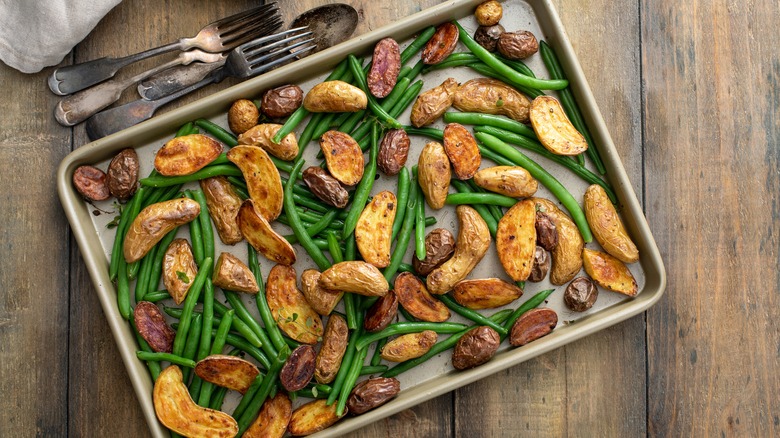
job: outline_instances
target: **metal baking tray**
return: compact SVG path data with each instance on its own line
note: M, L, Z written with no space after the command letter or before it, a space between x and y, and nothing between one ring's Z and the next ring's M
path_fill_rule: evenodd
M59 166L57 178L60 198L151 431L154 436L167 436L167 431L156 419L151 395L153 383L145 365L135 357L137 346L131 327L118 313L115 289L108 276L108 261L115 232L105 227L114 215L94 213L96 208L82 200L71 183L73 171L81 164L95 164L105 169L110 158L122 148L136 147L141 163L141 174L145 176L151 171L153 154L186 122L203 117L225 126L226 114L231 103L238 98L257 98L265 89L288 83L296 83L306 90L319 81L350 53L361 55L370 54L376 42L385 37L394 37L404 48L418 32L429 26L456 19L471 33L477 28L472 13L481 0L451 0L346 42L152 119L139 125L81 147L67 156ZM607 177L618 195L621 215L640 252L640 261L629 266L639 285L639 294L632 299L602 289L595 307L581 314L570 312L562 303L562 286L545 303L559 313L559 325L551 334L521 348L510 349L505 343L491 361L475 369L459 372L452 369L448 351L400 376L402 391L397 398L377 409L353 418L346 418L315 436L322 437L338 436L559 347L638 314L653 305L662 295L666 284L666 276L661 258L642 211L593 96L551 0L505 0L502 23L508 30L529 29L554 48L571 83L571 87L607 169ZM588 185L555 164L529 154L553 173L579 199ZM461 81L478 76L465 67L425 74L423 91L435 87L450 75ZM492 276L505 278L493 247L471 276L477 278ZM438 225L457 233L457 225L453 209L446 208L436 213ZM511 305L515 307L538 291L550 286L546 281L542 283L528 283L524 297ZM375 184L374 193L385 188L394 189L396 178L383 177ZM546 76L546 70L539 56L535 55L526 62L542 76ZM413 136L410 162L414 160L427 139ZM314 264L299 250L299 260L295 266L298 272ZM245 244L229 248L232 253L246 260ZM312 163L317 147L311 145L306 153L307 162ZM225 400L227 412L237 399L232 394ZM554 199L540 184L539 196ZM272 264L261 259L265 276ZM288 233L287 228L275 223L277 231ZM111 200L107 202L99 208L112 210ZM227 250L217 240L217 251ZM408 122L408 111L399 120ZM594 241L587 247L598 247ZM454 314L452 321L461 320Z

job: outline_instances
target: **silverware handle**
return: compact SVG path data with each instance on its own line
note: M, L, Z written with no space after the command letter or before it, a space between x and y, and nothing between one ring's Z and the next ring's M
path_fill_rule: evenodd
M164 97L183 89L200 81L213 71L225 64L219 62L209 63L196 63L185 66L180 66L169 69L146 80L139 83L137 89L139 94L143 99L154 100Z

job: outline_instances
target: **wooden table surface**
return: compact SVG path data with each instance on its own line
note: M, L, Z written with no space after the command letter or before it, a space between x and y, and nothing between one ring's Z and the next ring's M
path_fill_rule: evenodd
M780 198L780 8L776 0L680 2L675 0L554 0L646 214L668 270L668 288L661 301L644 314L481 381L432 400L356 432L353 436L640 436L780 436ZM0 436L147 436L148 430L55 192L55 168L69 152L88 142L83 127L63 128L56 123L51 113L57 99L45 86L51 68L26 76L4 66L0 67L0 94L4 95L0 149L0 288ZM63 61L63 65L109 55L124 55L192 34L203 23L254 4L248 0L180 2L125 0ZM439 0L378 2L365 0L343 0L360 10L359 34L436 4ZM323 0L279 0L289 18ZM181 104L233 83L229 81L185 99Z

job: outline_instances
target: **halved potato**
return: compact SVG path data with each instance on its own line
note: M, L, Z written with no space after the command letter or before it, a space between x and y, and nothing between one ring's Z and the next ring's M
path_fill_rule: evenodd
M268 221L256 210L256 206L251 199L246 199L242 205L238 214L238 220L239 228L241 232L254 249L262 254L271 261L286 265L292 265L296 260L296 254L295 250L287 240L272 229Z
M325 330L321 347L315 361L315 371L314 376L317 381L322 384L328 384L334 380L341 366L342 362L348 343L349 335L349 331L346 320L341 316L337 314L333 314L328 320Z
M285 433L292 414L292 404L290 398L283 392L279 391L273 398L268 398L263 404L257 418L241 437L245 438L282 438Z
M535 226L536 214L535 202L527 199L518 202L506 212L499 222L496 234L496 247L500 261L506 272L514 281L525 281L529 276L533 267L534 255L536 244L536 230Z
M322 274L319 281L320 286L329 289L355 293L367 296L383 296L389 291L389 284L380 271L374 266L362 261L346 261L335 264L324 272Z
M575 277L582 267L583 262L581 254L584 247L584 242L575 223L551 201L543 198L531 198L534 202L537 209L547 215L555 224L558 237L558 242L552 252L552 267L550 271L550 280L553 285L562 285L567 283Z
M259 373L258 368L251 363L241 358L229 355L215 354L206 357L198 362L195 367L195 372L200 378L213 384L237 391L244 394L254 381Z
M321 273L314 269L307 269L301 275L301 288L304 295L314 310L319 314L323 316L330 315L333 310L343 296L343 292L326 289L319 285L319 281Z
M343 81L334 80L320 83L314 86L305 96L303 101L303 105L305 109L311 112L356 112L366 108L368 102L366 93L359 88Z
M595 238L606 252L625 263L632 263L638 261L639 257L638 249L629 236L616 210L603 187L595 184L587 188L584 197L584 209L586 218Z
M198 272L198 268L194 258L190 244L186 239L179 238L172 241L166 250L163 258L162 275L164 285L176 304L181 304L184 300L193 281Z
M444 207L449 188L451 179L451 172L449 159L442 145L437 142L430 142L425 145L418 158L418 181L427 202L430 207L437 210Z
M223 147L219 142L205 135L199 134L192 134L171 139L156 153L154 164L155 169L163 176L176 176L189 175L201 169L216 159L222 153Z
M182 373L177 365L171 365L162 371L155 382L153 393L153 402L157 417L164 426L177 433L189 437L234 437L238 432L238 425L235 419L223 412L198 406L191 398L188 389L182 380Z
M240 135L237 142L241 145L248 145L260 147L267 151L270 154L280 159L287 161L293 160L298 155L299 149L295 133L287 134L279 143L275 143L271 140L284 125L269 123L256 125Z
M314 344L318 342L323 334L323 326L320 316L315 312L297 287L297 281L295 269L291 266L275 265L270 271L266 287L266 298L272 314L281 330L296 341L307 344Z
M588 145L584 137L571 123L565 113L559 101L555 97L543 95L535 98L531 104L530 115L530 121L540 143L551 152L558 155L577 155L587 150Z
M402 335L392 340L385 344L381 351L381 355L382 359L392 362L402 362L422 356L430 350L436 342L438 338L437 332L430 330L426 330L419 333L413 333Z
M397 208L396 196L392 192L382 191L373 197L372 201L364 208L358 220L355 230L356 245L361 255L365 261L379 268L386 267L390 262L390 254L393 223L395 219Z
M150 205L142 210L130 225L124 240L123 253L126 262L131 263L139 260L170 231L197 218L200 213L200 205L194 200L187 198L179 198Z
M416 127L432 124L449 109L452 105L453 96L459 87L459 83L453 78L448 78L440 85L422 93L418 96L412 107L410 118L411 123Z
M499 80L488 78L477 78L466 81L453 95L451 104L459 110L465 112L477 112L487 114L497 114L506 116L522 123L527 123L529 116L529 110L531 103L527 97L509 85Z
M272 221L278 217L282 210L283 198L283 188L278 170L266 152L262 148L239 145L227 152L227 158L239 167L247 183L247 189L251 199L255 202L255 210L268 221Z
M221 241L227 245L233 245L244 239L238 227L237 220L238 211L241 205L242 201L227 178L223 176L217 176L215 177L207 178L200 181L200 186L205 196L209 214L213 222Z
M459 304L471 309L486 309L500 307L510 303L516 300L522 296L523 290L515 285L496 278L488 278L484 279L479 279L463 280L454 285L452 296Z
M218 258L213 271L212 280L214 285L225 290L255 294L259 292L259 286L254 275L246 264L232 254L223 252Z
M537 180L533 178L527 170L518 166L496 166L480 170L474 175L474 181L478 186L490 191L512 197L522 198L531 196L538 190L538 184Z
M448 320L451 315L449 310L446 305L429 293L422 281L412 274L408 272L404 272L399 274L395 281L395 293L398 299L399 304L411 314L415 317L424 321L433 322L442 322Z
M320 146L323 152L328 169L331 175L338 181L347 186L352 186L357 184L362 179L364 171L364 160L363 153L358 143L348 134L333 130L323 133L320 139Z
M294 436L302 436L309 435L322 430L332 425L346 414L347 410L345 409L341 417L336 414L338 403L334 403L330 406L327 406L327 399L320 399L305 404L296 409L293 413L288 428L288 432Z
M474 137L464 126L457 123L449 123L444 130L443 147L449 159L452 164L455 177L460 180L467 180L472 178L479 169L481 162L481 155Z
M638 286L632 274L625 264L616 258L606 253L585 248L582 253L582 257L586 273L600 286L612 291L617 292L632 297L636 296Z

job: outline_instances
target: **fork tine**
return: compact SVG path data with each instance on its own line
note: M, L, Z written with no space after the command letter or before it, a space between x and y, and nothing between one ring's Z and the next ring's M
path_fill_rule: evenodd
M218 26L217 29L220 35L225 35L235 31L240 30L244 27L259 21L265 20L269 17L280 17L280 12L278 7L268 9L254 12L232 22Z
M296 32L307 29L307 27L301 27L281 32L261 38L255 39L240 46L239 50L244 53L258 46L276 41L277 40L285 37Z
M267 52L278 47L284 46L289 43L298 39L313 35L313 32L305 32L307 33L292 36L288 38L260 47L254 49L249 51L245 50L243 51L245 59L249 59L262 53ZM285 48L290 49L301 45L300 41L296 46L291 46ZM312 38L301 42L306 43L311 41L314 39Z
M282 54L292 51L292 50L305 45L309 43L314 40L313 38L306 40L287 46L283 47L265 54L261 56L255 55L251 57L247 57L247 62L250 69L258 64L268 60L276 57ZM300 50L291 53L295 54L299 54Z
M224 45L234 47L249 41L254 38L271 34L277 30L282 26L283 22L282 18L277 15L269 20L257 22L250 26L245 26L233 32L219 35Z
M316 48L316 45L312 45L291 53L290 53L267 64L257 65L254 61L249 70L253 76L273 68L299 56L303 53L310 51ZM277 52L281 53L285 50L283 49Z
M218 28L222 26L228 25L236 21L243 19L245 16L256 13L256 12L271 9L278 6L276 2L272 2L274 3L269 3L258 6L218 20L212 23L212 25Z

